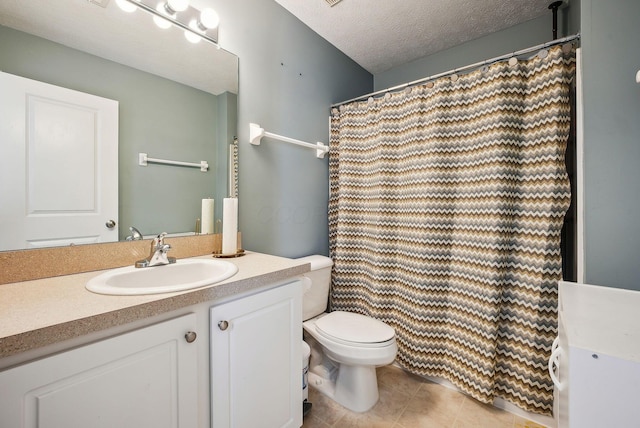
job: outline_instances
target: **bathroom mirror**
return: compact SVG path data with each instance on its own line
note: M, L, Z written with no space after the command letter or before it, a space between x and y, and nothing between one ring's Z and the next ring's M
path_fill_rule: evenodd
M121 241L130 234L128 226L134 226L145 236L166 232L173 233L193 233L201 213L202 198L215 198L215 218L221 218L222 199L234 193L235 186L233 170L237 170L237 156L233 146L237 122L238 60L236 56L208 42L191 43L184 38L183 30L173 27L163 30L157 27L149 14L141 10L126 14L111 0L1 0L0 5L0 71L114 100L119 106L118 159L118 237ZM139 166L139 153L147 153L149 157L187 162L207 161L209 168L205 173L195 168L148 163L147 167ZM206 0L191 0L191 4L200 10L206 6ZM20 249L3 246L0 233L0 246L3 250Z

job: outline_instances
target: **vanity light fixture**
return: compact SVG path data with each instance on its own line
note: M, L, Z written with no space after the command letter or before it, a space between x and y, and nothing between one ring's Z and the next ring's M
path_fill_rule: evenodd
M189 6L188 0L167 0L163 5L166 12L170 15L175 15L176 13L185 11Z
M161 28L165 29L169 28L173 25L184 30L186 38L193 43L197 43L201 40L205 40L213 44L219 48L217 40L210 36L207 31L217 29L219 22L219 16L213 9L209 8L200 11L189 5L189 0L165 0L159 3L155 8L145 3L144 0L116 0L116 4L123 10L127 12L132 12L139 8L151 14L156 25ZM189 22L188 26L185 22Z
M205 31L209 29L215 29L219 24L219 17L216 11L210 8L205 8L200 14L200 19L197 21L198 27L201 31Z
M187 10L189 6L188 0L168 0L163 3L162 2L157 5L156 9L160 14L165 15L175 20L178 13ZM172 23L166 19L160 16L154 16L153 19L156 25L161 28L164 29L170 28Z
M137 7L132 3L126 0L115 0L115 2L121 10L122 10L128 13L131 13L137 10Z
M202 38L197 33L201 34L206 32L207 30L217 28L219 22L219 18L218 14L214 10L210 8L205 8L200 14L199 18L191 20L189 27L194 31L185 31L185 36L187 40L193 43L198 43Z
M167 11L172 9L166 9L166 4L161 3L157 5L156 10L160 15L153 16L153 21L158 27L162 29L166 29L170 28L172 24L169 20L164 18L162 15L164 15L169 18L176 19L177 15L173 13Z
M198 31L196 22L197 21L193 20L189 23L189 27L194 31L186 31L185 29L184 35L187 40L192 43L198 43L201 39L201 37L194 32Z

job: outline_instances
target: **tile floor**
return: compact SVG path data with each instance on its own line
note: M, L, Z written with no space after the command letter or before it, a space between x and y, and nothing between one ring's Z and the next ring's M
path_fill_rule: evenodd
M303 428L359 428L468 428L543 428L543 426L507 412L481 403L463 394L408 373L394 366L387 366L377 369L380 399L372 409L365 413L356 413L348 410L327 398L312 388L309 391L309 400L312 404L312 409L304 419Z

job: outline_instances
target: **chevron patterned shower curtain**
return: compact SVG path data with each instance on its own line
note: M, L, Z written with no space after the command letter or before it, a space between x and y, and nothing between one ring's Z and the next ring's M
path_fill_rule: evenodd
M366 314L392 325L396 331L399 350L397 362L413 373L444 378L480 401L490 403L498 396L530 412L551 414L554 390L546 366L557 327L557 282L561 277L560 234L571 192L563 158L570 126L569 91L575 68L575 50L557 45L544 54L512 65L500 62L463 76L452 76L377 99L345 105L332 113L330 152L330 191L329 208L330 254L334 261L330 308Z

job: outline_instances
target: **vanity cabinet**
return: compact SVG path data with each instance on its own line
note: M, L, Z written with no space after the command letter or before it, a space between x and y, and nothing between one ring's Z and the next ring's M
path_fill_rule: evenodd
M103 428L121 427L142 428L197 427L198 383L198 355L192 332L196 332L196 314L190 313L176 318L50 356L0 372L0 427L15 428L23 427L36 428ZM206 340L206 334L202 334L197 340Z
M302 426L302 282L298 280L293 282L243 298L213 306L210 310L211 334L211 382L212 428L298 427Z
M276 428L283 427L298 428L302 423L302 280L290 275L273 283L258 279L242 292L228 292L226 296L207 299L146 318L141 318L84 336L70 338L68 343L45 349L35 349L15 359L0 362L0 428ZM72 329L72 323L58 327ZM179 294L175 298L185 298L189 294ZM78 318L77 323L90 321Z

